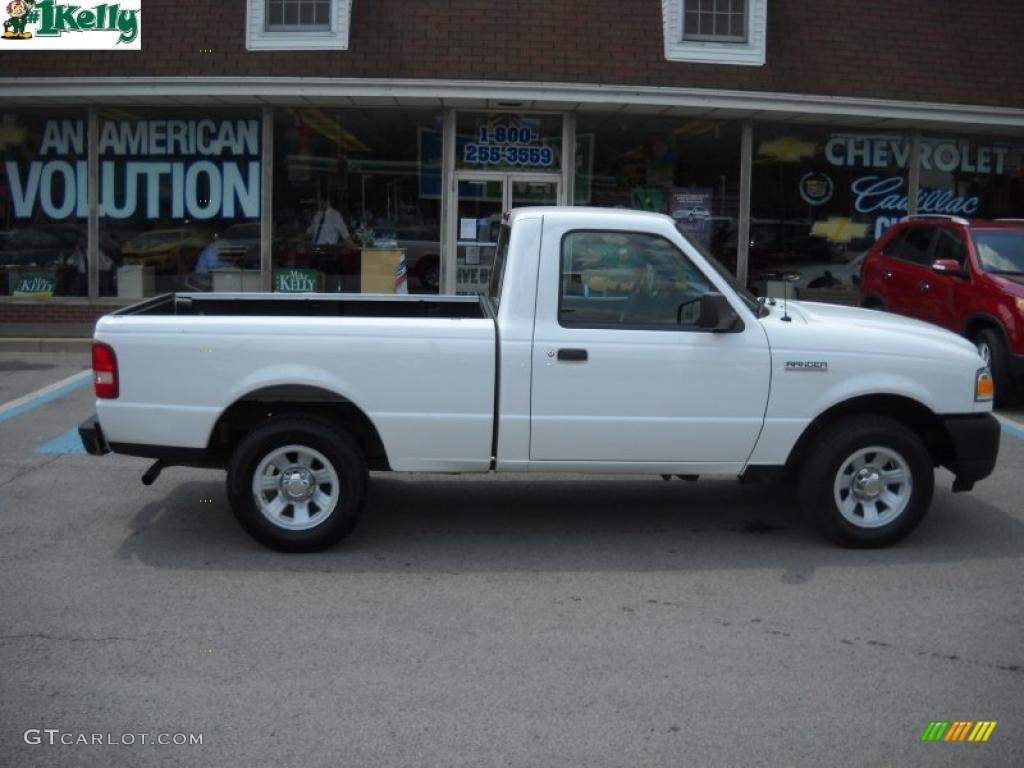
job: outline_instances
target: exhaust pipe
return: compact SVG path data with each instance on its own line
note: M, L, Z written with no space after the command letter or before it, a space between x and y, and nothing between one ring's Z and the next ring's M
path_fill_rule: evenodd
M165 466L163 460L156 460L143 475L141 479L142 483L147 486L152 485L159 476L162 470Z

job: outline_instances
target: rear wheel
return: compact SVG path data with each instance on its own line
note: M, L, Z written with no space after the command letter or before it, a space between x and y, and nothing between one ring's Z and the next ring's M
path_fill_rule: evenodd
M246 531L263 544L281 551L317 551L331 546L352 530L362 509L368 477L365 459L359 447L351 437L312 420L299 417L279 417L252 431L237 446L229 466L227 481L229 499L235 516Z
M975 336L974 341L980 355L991 371L995 388L995 405L1004 405L1012 398L1013 382L1009 374L1009 365L1007 348L999 332L990 328L985 328Z
M930 454L920 438L901 423L888 418L865 415L850 417L829 426L819 435L801 469L800 482L801 504L806 515L814 519L823 533L845 547L884 547L899 541L917 526L929 508L934 486L934 471Z

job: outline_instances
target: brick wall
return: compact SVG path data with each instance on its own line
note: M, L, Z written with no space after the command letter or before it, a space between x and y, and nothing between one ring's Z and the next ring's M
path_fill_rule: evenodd
M62 301L49 302L26 300L0 300L0 323L78 323L93 322L101 316L124 306L124 302L118 305L88 304L86 299L82 299L81 303Z
M487 79L606 83L772 91L1002 106L1024 108L1024 4L1019 0L978 0L972 3L929 0L769 0L767 66L751 67L673 63L664 60L660 3L655 0L508 0L496 4L463 0L353 0L350 50L331 52L246 52L245 47L245 1L211 3L204 0L145 0L142 52L14 53L0 51L3 76L152 76L213 75Z

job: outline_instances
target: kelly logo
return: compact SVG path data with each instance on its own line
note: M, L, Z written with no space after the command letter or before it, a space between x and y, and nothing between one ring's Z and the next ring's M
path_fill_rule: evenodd
M3 23L3 40L18 41L18 47L33 49L65 50L141 50L141 0L124 0L118 3L82 4L61 3L56 0L11 0L6 7L7 18Z
M998 721L931 721L923 733L920 742L935 742L939 741L952 742L983 742L988 741Z

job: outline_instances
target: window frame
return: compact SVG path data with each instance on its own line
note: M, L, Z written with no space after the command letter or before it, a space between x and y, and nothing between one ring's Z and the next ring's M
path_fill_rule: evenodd
M352 0L330 0L329 9L330 17L328 26L308 25L270 25L270 0L247 0L246 35L246 48L251 51L270 50L348 50L351 21Z
M689 39L685 37L685 0L662 0L662 8L665 58L670 61L735 65L763 66L766 61L767 11L768 0L745 0L746 37L744 41L719 38L704 40Z
M661 240L666 243L700 275L708 286L708 292L720 292L714 280L692 259L670 239L659 234L636 230L577 228L565 231L559 241L556 278L557 305L556 310L556 321L559 327L569 331L582 330L655 331L673 333L716 333L711 329L707 329L692 325L672 325L648 323L605 323L594 321L587 321L569 324L564 323L562 314L564 294L562 289L563 281L563 263L566 241L570 236L579 234L598 235L637 235ZM743 330L742 320L738 329Z

